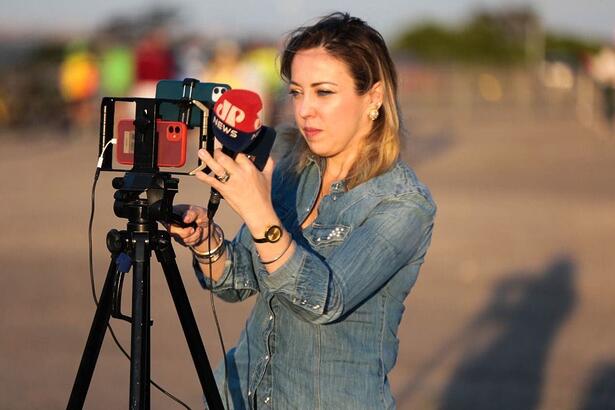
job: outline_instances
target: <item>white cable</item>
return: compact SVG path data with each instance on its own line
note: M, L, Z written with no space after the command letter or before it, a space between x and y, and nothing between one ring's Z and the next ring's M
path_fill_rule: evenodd
M115 138L110 139L112 140L107 141L107 142L103 148L97 164L97 169L101 169L102 168L102 164L104 159L104 155L109 145L111 144L115 145L117 143L117 139Z

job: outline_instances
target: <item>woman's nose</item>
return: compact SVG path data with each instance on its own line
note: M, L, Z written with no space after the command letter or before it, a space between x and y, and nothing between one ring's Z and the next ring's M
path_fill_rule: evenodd
M314 113L314 109L313 100L310 98L304 97L298 102L299 106L298 109L298 113L301 118L307 118L313 115Z

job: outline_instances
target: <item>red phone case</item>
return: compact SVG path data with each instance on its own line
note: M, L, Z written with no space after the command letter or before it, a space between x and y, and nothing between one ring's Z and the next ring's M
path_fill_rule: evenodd
M158 148L157 165L160 167L183 167L186 161L187 127L185 123L174 121L165 121L157 118L156 123L156 128L158 139ZM125 165L133 165L135 133L134 124L132 119L123 119L118 122L116 153L116 159L118 163Z

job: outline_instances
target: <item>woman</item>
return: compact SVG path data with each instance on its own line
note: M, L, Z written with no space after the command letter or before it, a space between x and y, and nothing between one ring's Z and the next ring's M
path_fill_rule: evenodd
M275 168L270 160L261 174L242 153L234 160L217 151L212 157L203 150L199 154L216 175L200 175L199 179L218 190L245 223L232 242L222 240L222 229L214 226L210 252L208 248L206 210L192 206L185 212L185 222L197 221L198 229L171 227L172 234L195 253L195 269L202 284L227 301L240 301L257 294L257 301L236 348L228 352L228 386L233 408L320 409L395 408L387 377L396 360L398 349L397 329L402 316L404 300L415 281L430 242L435 206L426 187L420 183L412 170L399 159L399 117L396 100L396 72L381 35L365 23L346 14L333 13L312 26L300 28L290 35L281 59L281 74L288 84L293 103L296 124L303 139ZM218 371L221 388L224 368Z

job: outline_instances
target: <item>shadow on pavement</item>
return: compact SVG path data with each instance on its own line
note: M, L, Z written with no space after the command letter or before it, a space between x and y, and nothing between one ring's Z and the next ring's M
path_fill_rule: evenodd
M611 362L598 365L592 373L593 375L587 390L584 395L580 409L581 410L611 410L615 409L615 362Z
M554 259L542 272L516 272L499 282L494 288L491 301L478 316L461 331L439 348L428 362L417 371L398 397L400 406L417 391L425 380L450 355L460 351L461 358L441 396L439 408L443 410L461 409L484 410L490 409L509 410L530 410L538 407L544 380L544 372L550 346L556 338L558 330L574 307L576 299L574 286L575 264L571 256L565 255Z

